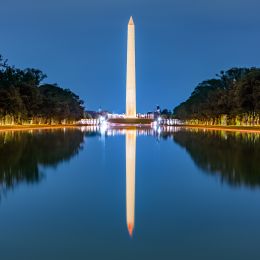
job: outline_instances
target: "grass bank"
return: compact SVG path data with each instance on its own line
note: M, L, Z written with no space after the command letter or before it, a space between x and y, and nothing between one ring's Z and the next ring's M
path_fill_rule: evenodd
M210 130L218 130L234 132L235 131L239 132L252 133L260 133L260 126L217 126L199 125L181 125L184 127L190 128L194 128Z
M43 124L41 125L12 125L0 126L0 131L14 131L29 130L46 129L51 129L68 128L73 128L79 126L74 124L58 125L51 125Z

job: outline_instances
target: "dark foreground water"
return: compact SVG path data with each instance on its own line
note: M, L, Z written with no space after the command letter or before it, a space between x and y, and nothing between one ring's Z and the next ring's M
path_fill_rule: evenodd
M256 134L227 133L222 131L187 130L174 128L157 131L148 129L140 130L120 130L94 131L88 128L70 129L13 132L0 132L0 259L145 259L260 259L260 136Z

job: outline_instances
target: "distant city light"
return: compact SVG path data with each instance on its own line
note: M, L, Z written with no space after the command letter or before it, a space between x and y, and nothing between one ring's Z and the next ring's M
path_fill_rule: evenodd
M105 121L105 117L104 116L100 116L100 118L99 119L101 124Z
M106 132L108 128L108 124L106 120L103 120L100 125L100 129L101 135L104 135Z

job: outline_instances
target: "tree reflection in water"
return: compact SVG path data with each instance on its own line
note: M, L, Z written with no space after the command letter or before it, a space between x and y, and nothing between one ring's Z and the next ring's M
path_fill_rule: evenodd
M0 133L0 195L22 182L29 183L37 183L42 179L43 174L39 169L39 165L46 166L56 167L60 162L69 160L79 152L82 147L84 140L84 133L77 129L56 129L54 130L45 130L23 131L14 132L12 131L4 132Z
M162 129L159 131L149 128L136 130L136 135L152 135L158 140L171 138L177 144L185 149L199 168L208 174L220 175L220 180L233 186L237 186L260 187L260 135L252 133L226 132L224 131L206 131L199 129L187 129L174 127L169 129ZM102 136L100 129L85 128L45 130L23 131L14 131L0 132L0 195L20 183L37 183L42 179L43 173L39 171L39 166L50 167L55 167L63 161L68 161L82 149L84 141L84 136ZM126 129L107 129L103 135L106 136L126 134Z
M233 186L239 186L244 185L252 188L260 186L260 135L253 133L226 132L224 131L205 131L197 129L191 129L186 131L184 130L178 131L173 134L173 140L187 151L197 166L207 173L212 174L219 174L221 181L225 182Z

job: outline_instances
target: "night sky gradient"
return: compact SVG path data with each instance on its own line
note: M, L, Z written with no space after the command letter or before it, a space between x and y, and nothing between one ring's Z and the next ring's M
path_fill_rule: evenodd
M0 53L9 59L9 63L21 68L34 67L41 69L48 75L46 82L57 83L79 94L86 103L86 108L90 110L96 109L100 106L105 109L116 112L125 112L126 46L127 40L127 24L130 16L133 15L136 27L137 105L137 111L142 112L151 111L157 103L163 108L173 108L188 97L196 85L203 80L213 77L221 70L236 66L260 66L260 0L130 0L91 0L12 0L8 1L0 0L0 13L1 17L0 28Z

